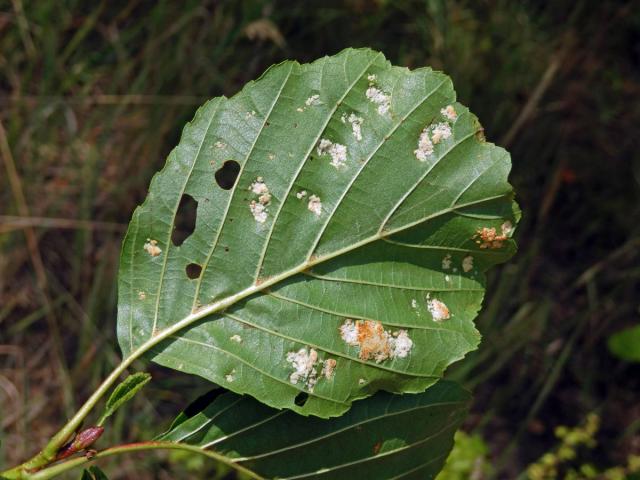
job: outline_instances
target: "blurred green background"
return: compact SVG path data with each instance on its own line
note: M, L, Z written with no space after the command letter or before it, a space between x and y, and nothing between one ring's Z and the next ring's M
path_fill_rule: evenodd
M633 362L633 341L610 341L611 335L640 324L640 1L377 0L317 1L148 1L0 0L0 374L0 465L14 463L33 453L102 379L120 357L115 337L117 263L121 239L134 207L143 200L149 180L177 142L183 125L206 98L233 94L272 64L289 58L305 62L350 46L368 46L383 51L393 63L410 67L429 65L452 76L460 100L481 118L487 139L510 148L513 161L512 179L524 214L518 233L519 253L510 263L491 273L485 307L477 323L484 337L480 349L448 372L475 392L474 407L443 478L633 478L640 453L640 363ZM167 426L172 416L210 386L199 379L143 364L155 379L111 424L98 446L151 437ZM104 466L112 479L235 478L193 457L177 465L163 455L124 456Z

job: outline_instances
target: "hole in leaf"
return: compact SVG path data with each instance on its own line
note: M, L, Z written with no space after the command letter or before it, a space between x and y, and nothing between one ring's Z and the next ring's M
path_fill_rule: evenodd
M191 263L186 266L186 273L189 279L196 279L200 276L202 269L201 265L195 263Z
M192 234L195 229L196 224L197 202L194 198L187 194L184 194L181 199L175 219L175 226L171 238L172 242L175 246L179 246Z
M305 405L309 397L308 393L304 392L301 392L295 397L294 402L296 405L301 407Z
M227 160L220 169L216 170L215 177L216 182L222 189L229 190L234 186L240 171L240 164L233 160Z
M225 246L224 249L225 252L229 252L229 250L230 250L228 246Z

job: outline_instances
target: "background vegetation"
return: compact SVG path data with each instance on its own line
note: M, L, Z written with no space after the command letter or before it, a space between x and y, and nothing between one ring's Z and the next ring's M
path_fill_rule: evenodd
M461 100L482 119L487 139L509 147L513 160L512 180L525 216L517 233L520 251L513 261L491 274L485 310L477 322L485 338L480 349L450 370L450 375L474 390L476 401L448 478L515 478L547 452L543 465L566 443L567 432L558 426L583 426L593 439L574 447L575 458L562 458L551 474L563 479L572 468L581 478L627 464L630 455L640 455L640 364L619 360L606 347L611 334L640 323L640 4L636 1L391 0L330 2L240 1L48 1L0 0L0 371L0 465L14 463L32 453L109 371L119 356L115 338L117 262L122 235L134 207L144 198L148 182L179 138L181 127L206 98L232 94L271 64L291 57L302 62L352 46L369 46L383 51L394 63L414 67L430 65L451 75ZM117 415L100 444L150 437L169 424L170 417L211 386L198 379L150 365L154 379L132 406ZM170 467L166 456L128 456L105 468L113 478L201 478L215 467L192 460Z

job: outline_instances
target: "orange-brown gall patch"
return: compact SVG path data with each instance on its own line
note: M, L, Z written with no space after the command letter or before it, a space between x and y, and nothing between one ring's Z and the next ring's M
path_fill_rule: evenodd
M444 108L440 110L441 114L449 121L454 122L456 121L458 115L455 109L452 105L449 105Z
M157 240L147 239L147 241L144 245L144 249L147 253L153 257L159 256L162 252L163 251L159 248L157 244L158 244Z
M478 229L473 237L481 249L498 249L504 247L504 242L508 240L508 236L512 229L512 224L508 220L501 225L501 232L499 235L495 227L485 227Z
M353 320L347 319L340 329L341 338L349 345L359 347L359 358L362 360L374 360L379 363L388 359L397 357L402 358L406 357L409 353L413 345L413 343L409 337L406 330L400 330L393 333L385 330L381 322L370 320L359 320L355 322Z
M382 361L390 356L390 348L388 334L384 329L383 325L379 322L368 320L356 323L357 327L358 342L360 346L360 350L359 357L363 360L367 360L373 358L377 361Z
M427 307L429 311L432 315L434 321L438 322L449 319L451 315L449 309L446 304L439 300L435 299L428 299L427 303Z
M323 366L321 374L328 380L332 378L334 374L335 368L338 362L334 359L328 359L323 362Z

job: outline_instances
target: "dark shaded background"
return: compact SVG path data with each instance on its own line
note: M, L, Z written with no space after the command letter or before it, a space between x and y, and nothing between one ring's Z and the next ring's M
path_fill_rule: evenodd
M466 429L480 435L488 445L496 478L514 478L556 443L552 432L557 425L579 425L590 411L601 415L597 448L581 453L582 459L602 468L624 464L629 453L640 454L640 366L616 360L605 347L610 334L640 321L640 2L559 0L551 2L490 0L296 2L274 1L72 1L0 0L0 362L0 465L24 459L53 432L117 362L119 354L115 338L116 276L120 241L134 207L144 198L149 179L162 165L197 106L210 97L233 94L271 64L290 58L305 62L350 46L368 46L383 51L393 63L413 67L430 65L451 75L460 100L480 117L488 139L509 147L513 160L512 180L525 216L518 231L520 251L513 261L491 274L485 310L477 322L485 338L480 349L449 372L475 391L476 401ZM154 381L125 413L117 415L102 444L152 436L189 401L209 387L200 380L151 366ZM200 478L184 465L169 468L166 456L123 457L110 471L113 478Z

